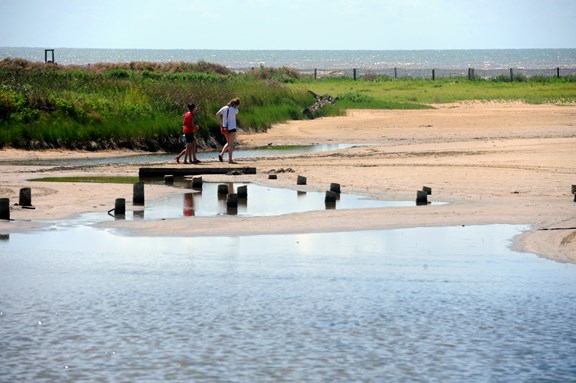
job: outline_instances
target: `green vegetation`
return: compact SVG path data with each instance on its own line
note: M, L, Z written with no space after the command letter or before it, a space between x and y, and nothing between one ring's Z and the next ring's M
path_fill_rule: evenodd
M177 151L181 149L181 116L186 110L186 103L193 102L198 105L199 141L202 148L214 147L222 138L214 116L217 110L235 96L242 100L239 125L247 131L263 131L275 123L307 117L301 111L315 102L308 89L320 95L329 94L338 98L338 102L321 109L321 115L340 115L347 109L370 108L403 109L430 108L429 104L473 100L515 100L530 103L576 103L576 78L527 78L518 76L513 82L504 77L491 80L439 79L435 81L419 79L394 79L376 76L357 80L338 78L313 79L289 68L258 68L240 75L221 66L204 62L190 63L155 63L97 64L85 67L35 63L19 59L5 59L0 62L0 147L35 149L61 148L95 150L120 148Z

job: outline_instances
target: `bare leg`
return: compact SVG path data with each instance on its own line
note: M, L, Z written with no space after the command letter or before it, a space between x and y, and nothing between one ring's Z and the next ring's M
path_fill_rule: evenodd
M233 161L233 152L235 137L236 133L234 132L229 132L228 135L228 142L227 142L229 158L229 162L232 163Z

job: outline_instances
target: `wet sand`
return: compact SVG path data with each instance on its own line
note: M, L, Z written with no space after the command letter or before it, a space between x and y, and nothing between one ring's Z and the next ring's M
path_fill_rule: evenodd
M352 110L345 116L279 124L262 134L238 134L240 147L323 144L359 144L347 150L243 159L239 165L257 167L257 175L231 176L212 175L203 177L208 181L251 181L266 185L295 188L297 175L307 176L307 185L301 189L324 191L333 182L340 183L343 192L368 195L389 200L413 200L424 185L432 188L431 200L450 203L442 206L420 206L376 209L320 211L271 217L190 217L151 221L111 221L102 226L125 230L132 235L161 236L201 236L341 231L406 227L493 224L528 224L533 228L519 237L514 245L517 250L532 252L551 259L566 262L576 262L576 204L570 188L576 183L576 105L527 105L519 103L472 102L468 103L434 105L431 110ZM13 206L17 201L20 187L31 187L34 209L23 209L14 205L11 214L12 222L0 222L0 233L20 232L46 227L48 221L68 217L82 212L105 211L112 209L116 198L132 199L132 185L29 182L34 178L53 176L94 175L138 175L138 165L115 165L80 167L13 165L10 160L128 155L134 152L81 153L62 151L30 152L6 149L0 151L0 197L9 197ZM162 186L146 185L146 200L183 191ZM170 167L181 166L232 167L219 161L215 158L198 165L178 165L173 162L156 165ZM278 180L268 180L269 173L278 173Z

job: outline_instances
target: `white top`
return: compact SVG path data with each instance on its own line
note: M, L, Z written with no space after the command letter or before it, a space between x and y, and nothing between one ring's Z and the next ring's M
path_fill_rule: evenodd
M223 125L223 126L228 128L229 129L236 129L237 125L236 124L236 115L238 114L239 110L240 109L230 106L223 106L218 112L218 114L222 114L223 118L222 117Z

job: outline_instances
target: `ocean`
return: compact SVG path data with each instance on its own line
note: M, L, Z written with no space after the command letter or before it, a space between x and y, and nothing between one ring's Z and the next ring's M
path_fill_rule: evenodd
M154 62L195 62L201 60L222 65L232 69L247 69L260 66L273 67L287 67L303 70L318 69L322 70L345 69L382 69L391 68L414 69L462 69L473 68L481 70L504 69L510 68L533 69L576 68L576 49L536 49L462 50L219 50L187 49L121 49L59 48L46 47L54 50L54 61L62 65L86 65L96 63L115 63L145 61ZM0 47L0 60L9 57L26 59L32 61L44 61L46 48Z

